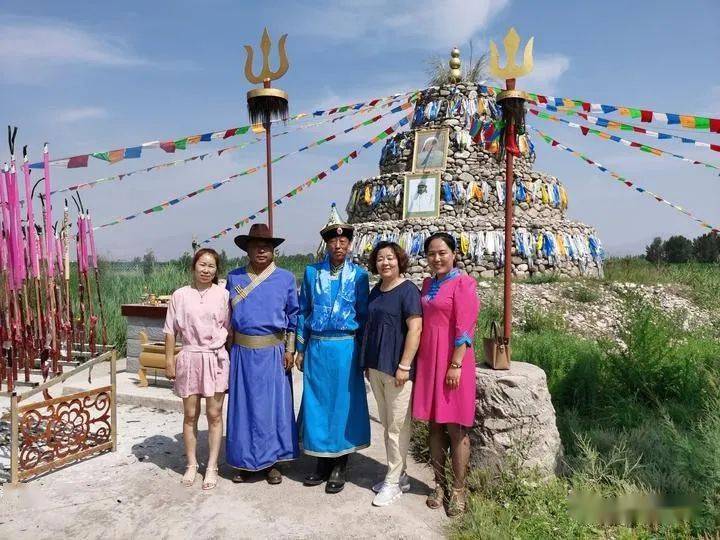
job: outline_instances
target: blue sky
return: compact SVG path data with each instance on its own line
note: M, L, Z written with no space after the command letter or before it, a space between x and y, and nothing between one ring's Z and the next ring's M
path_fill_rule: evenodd
M246 92L250 86L243 76L244 44L256 45L266 24L274 40L288 32L289 73L277 84L289 93L292 114L423 87L426 81L426 60L433 56L447 57L452 46L459 45L466 59L471 38L476 52L486 49L491 38L499 42L512 24L524 39L535 35L536 70L517 86L542 93L668 112L720 116L720 79L717 68L720 57L720 4L714 1L601 2L593 3L564 2L380 0L289 2L188 1L142 2L132 0L99 8L97 2L42 2L0 5L3 27L0 37L0 120L20 126L18 143L29 145L33 160L39 160L43 141L49 141L54 158L246 125ZM536 141L536 168L558 176L569 188L571 217L595 226L611 255L639 251L655 236L699 235L705 231L682 214L630 190L568 154ZM193 235L202 240L265 205L265 179L263 173L247 177L158 213L96 232L100 253L111 258L130 258L151 249L161 258L173 258L189 248ZM533 124L568 145L715 224L720 223L720 178L715 171L664 157L656 157L588 136L566 127L529 117ZM139 211L264 161L262 143L222 158L137 176L81 192L96 224ZM353 181L376 174L379 146L276 210L276 230L287 238L286 252L313 251L332 200L344 208ZM390 119L279 163L274 170L276 194L283 193L317 173L394 121ZM204 143L173 155L151 150L143 159L73 170L54 169L53 185L61 187L223 147L215 143ZM356 118L307 130L274 140L276 153L290 151L360 120ZM630 138L718 165L720 154L678 143L658 141L638 135ZM213 245L235 253L231 235ZM698 134L697 139L718 143L720 137ZM681 130L656 127L673 134Z

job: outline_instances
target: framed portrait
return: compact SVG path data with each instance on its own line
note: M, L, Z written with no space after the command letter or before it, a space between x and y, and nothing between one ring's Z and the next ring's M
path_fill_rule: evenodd
M403 199L403 219L418 217L437 217L439 214L439 210L441 194L440 189L440 172L435 173L415 174L406 174L404 182Z
M446 168L449 143L449 128L439 128L437 129L431 129L417 130L415 134L412 169L412 173L422 173L432 171L442 171Z

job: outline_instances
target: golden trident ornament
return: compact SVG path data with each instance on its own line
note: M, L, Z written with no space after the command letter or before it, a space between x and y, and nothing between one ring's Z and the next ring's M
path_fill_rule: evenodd
M253 84L258 84L267 81L276 80L280 78L287 72L289 65L285 47L285 42L288 34L283 34L278 43L278 52L280 63L278 70L274 72L269 68L269 58L271 47L271 40L267 29L265 26L260 44L262 55L263 64L259 75L255 76L253 72L254 49L249 45L244 46L246 52L245 75L248 81Z
M273 231L273 209L274 203L272 187L272 171L271 126L273 121L287 121L289 117L289 111L288 94L279 88L271 87L271 82L280 78L288 71L289 65L285 47L287 34L283 34L278 43L279 68L275 71L270 70L269 59L272 43L266 27L264 29L260 43L260 49L262 53L262 68L258 76L253 73L254 50L249 44L244 46L246 52L245 75L248 81L252 84L262 83L262 87L251 89L247 94L248 111L254 132L265 131L266 147L267 192L267 204L268 224L271 234Z
M506 57L506 64L504 68L500 68L499 63L499 53L496 45L492 40L490 43L490 58L489 65L491 74L499 79L514 79L526 75L532 71L533 67L533 49L534 37L530 38L525 46L522 65L517 65L515 59L520 43L520 37L513 26L503 39Z

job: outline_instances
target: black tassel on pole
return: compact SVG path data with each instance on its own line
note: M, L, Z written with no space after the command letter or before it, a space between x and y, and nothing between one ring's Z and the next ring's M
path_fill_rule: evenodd
M282 90L275 88L258 88L250 91L247 96L248 110L250 120L252 124L258 124L265 125L273 121L280 120L284 122L289 119L289 107L287 94Z
M498 101L502 109L502 114L505 125L505 133L503 134L505 151L510 154L517 157L521 154L518 143L518 136L525 132L525 111L524 107L525 93L513 89L501 92L498 97Z
M524 101L522 98L510 97L502 101L503 118L507 126L512 123L515 127L516 136L525 132L525 116Z

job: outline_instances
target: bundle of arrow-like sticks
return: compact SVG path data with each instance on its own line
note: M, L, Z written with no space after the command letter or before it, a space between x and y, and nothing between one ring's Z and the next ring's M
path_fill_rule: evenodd
M107 332L100 291L100 276L91 220L80 199L73 199L78 209L77 232L74 236L77 256L78 290L71 292L70 244L72 239L70 215L66 200L61 222L53 222L49 158L47 143L44 148L44 177L32 185L27 148L23 147L23 160L18 172L15 156L15 140L17 129L8 127L10 161L4 165L0 179L0 336L2 355L0 361L0 388L4 382L8 391L13 391L21 373L25 382L30 382L31 373L38 363L43 378L61 373L61 361L73 361L73 351L89 349L91 357L96 354L98 316L94 313L92 294L94 288L102 326L101 341L104 348L107 344ZM73 296L80 313L78 319L73 316ZM35 209L38 203L42 213L36 223ZM92 269L94 276L94 287L89 276ZM25 199L19 198L22 190ZM42 181L42 188L35 194Z

